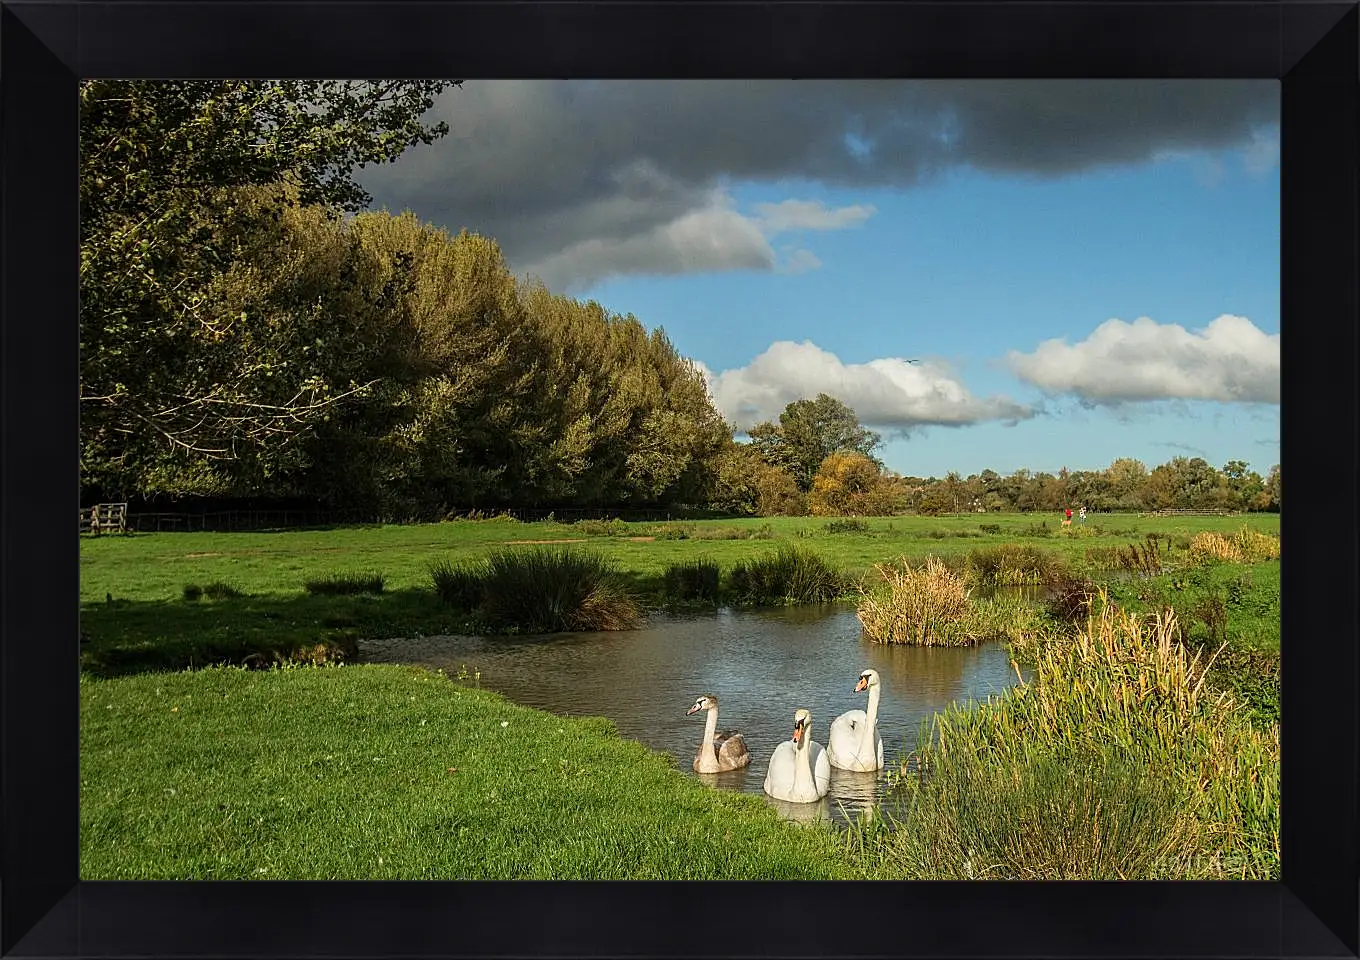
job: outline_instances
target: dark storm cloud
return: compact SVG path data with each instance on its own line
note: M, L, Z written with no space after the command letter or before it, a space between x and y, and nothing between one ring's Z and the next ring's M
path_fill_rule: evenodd
M362 178L380 207L414 209L420 217L455 230L465 227L496 237L515 269L539 271L552 285L578 284L615 273L781 268L769 238L809 221L808 217L746 215L734 210L723 187L732 181L815 181L838 187L907 187L958 165L1001 174L1055 177L1105 165L1137 163L1200 150L1240 146L1250 170L1271 165L1278 112L1278 84L1273 81L469 81L439 98L434 111L451 125L451 135L431 146L415 148L394 165L369 169ZM823 211L812 222L843 226L862 222L864 207L851 212ZM801 252L802 269L816 261L812 251ZM792 185L786 201L804 201Z

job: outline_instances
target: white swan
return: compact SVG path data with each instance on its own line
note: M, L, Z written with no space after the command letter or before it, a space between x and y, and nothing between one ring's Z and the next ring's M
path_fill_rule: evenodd
M699 773L716 773L742 768L750 763L750 755L742 735L734 731L717 732L716 728L719 703L718 698L711 694L704 694L697 698L685 715L691 715L701 710L708 710L703 739L696 753L693 765L694 770Z
M772 755L764 783L764 791L775 799L799 803L817 802L828 793L830 786L830 766L825 750L811 739L811 713L805 709L796 710L792 740L780 742Z
M867 711L857 709L845 712L832 723L829 734L827 751L830 763L840 769L855 771L875 771L884 767L882 739L877 728L876 720L880 694L880 677L874 669L866 669L861 675L853 692L869 691Z

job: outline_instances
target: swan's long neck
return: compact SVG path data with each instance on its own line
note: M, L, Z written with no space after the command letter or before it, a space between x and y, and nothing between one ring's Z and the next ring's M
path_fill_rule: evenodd
M717 726L717 707L711 707L707 710L704 737L702 744L705 749L711 749L711 745L715 735Z
M877 683L869 687L869 695L864 728L861 734L861 744L873 743L875 734L877 713L880 695L880 688Z
M804 783L811 783L813 774L811 764L811 753L810 749L811 735L810 727L805 727L801 736L795 746L795 783L800 785Z

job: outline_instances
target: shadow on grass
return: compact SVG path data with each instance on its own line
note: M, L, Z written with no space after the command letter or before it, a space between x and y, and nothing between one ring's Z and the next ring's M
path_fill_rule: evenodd
M320 663L353 660L359 639L468 632L469 619L441 602L432 592L407 589L372 595L243 596L218 600L115 601L83 604L81 612L81 670L104 677L137 673L184 670L223 663L264 666L287 660Z

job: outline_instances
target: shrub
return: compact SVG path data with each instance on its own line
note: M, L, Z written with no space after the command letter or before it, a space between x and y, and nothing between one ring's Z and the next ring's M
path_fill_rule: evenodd
M1090 615L1094 603L1098 595L1097 587L1085 578L1068 578L1057 584L1045 603L1046 609L1053 618L1068 623L1073 623L1083 620Z
M1128 765L1135 778L1167 777L1187 826L1183 838L1193 849L1165 847L1155 861L1129 861L1121 843L1116 861L1128 876L1190 879L1233 876L1273 880L1279 875L1279 726L1260 731L1231 696L1206 686L1207 666L1174 640L1178 630L1174 615L1141 616L1113 607L1101 593L1084 625L1043 635L1034 648L1033 682L1013 687L982 705L954 705L936 719L936 736L918 751L929 775L918 788L940 794L926 799L927 809L938 802L934 817L918 821L920 834L910 840L920 849L949 848L951 831L962 835L968 822L986 824L986 835L972 834L977 857L999 858L1005 866L995 875L1038 876L1007 852L1020 821L989 821L990 812L979 808L1006 803L1001 792L1033 775L1036 762L1048 757L1091 758L1099 764ZM1070 831L1062 816L1046 816L1022 825L1026 831ZM1135 794L1126 802L1112 796L1101 817L1132 817ZM982 776L982 782L1001 786L969 793L951 786L955 778ZM1094 810L1087 810L1078 821L1078 829L1097 831ZM1069 776L1066 782L1077 785L1086 778Z
M664 593L670 602L693 602L716 603L719 597L720 569L717 563L705 558L693 561L669 564L663 575Z
M677 524L667 523L651 528L650 533L655 539L667 541L674 540L682 540L692 537L695 527L691 524Z
M334 574L326 577L306 581L303 586L306 592L313 595L350 595L364 593L379 594L384 590L385 578L381 573L365 573L363 574Z
M1053 531L1048 525L1046 520L1038 524L1030 524L1019 531L1019 536L1030 537L1052 537Z
M1191 539L1189 547L1191 559L1198 564L1230 563L1241 562L1242 558L1234 542L1216 533L1206 531L1197 534Z
M183 588L182 594L185 601L190 602L197 602L203 596L203 589L200 585L194 584L186 584Z
M845 579L817 554L802 548L787 545L779 547L773 554L737 563L728 575L729 590L736 602L755 605L765 605L834 602L845 588Z
M476 610L481 604L484 596L483 589L488 570L485 563L480 561L467 563L453 564L446 561L436 561L428 567L435 592L441 600L464 612Z
M848 517L831 521L825 524L823 528L826 533L834 534L851 533L864 533L869 531L869 524L862 519L854 517Z
M980 532L984 534L991 535L1000 534L1001 528L999 524L989 523L987 524L980 524L979 527Z
M633 529L624 521L618 518L606 520L600 520L590 519L577 521L572 526L573 531L581 533L587 536L615 537L630 536Z
M757 527L700 527L693 530L689 535L691 539L700 540L730 540L771 539L773 535L773 527L767 523Z
M1253 563L1280 558L1280 538L1260 533L1245 526L1232 537L1232 543L1244 562Z
M597 554L539 548L529 551L502 551L491 554L486 561L486 573L482 585L483 599L479 613L487 629L500 632L543 633L565 631L596 631L634 629L643 621L637 600L607 560Z
M881 582L870 589L862 589L857 613L865 637L876 642L931 646L972 644L978 641L969 619L972 608L970 593L962 577L952 572L937 557L929 556L922 567L913 568L904 559L895 564L874 565Z
M968 581L978 585L1009 585L1046 584L1059 580L1065 574L1065 564L1057 554L1033 546L1014 544L1004 544L974 549L968 553L965 568Z

